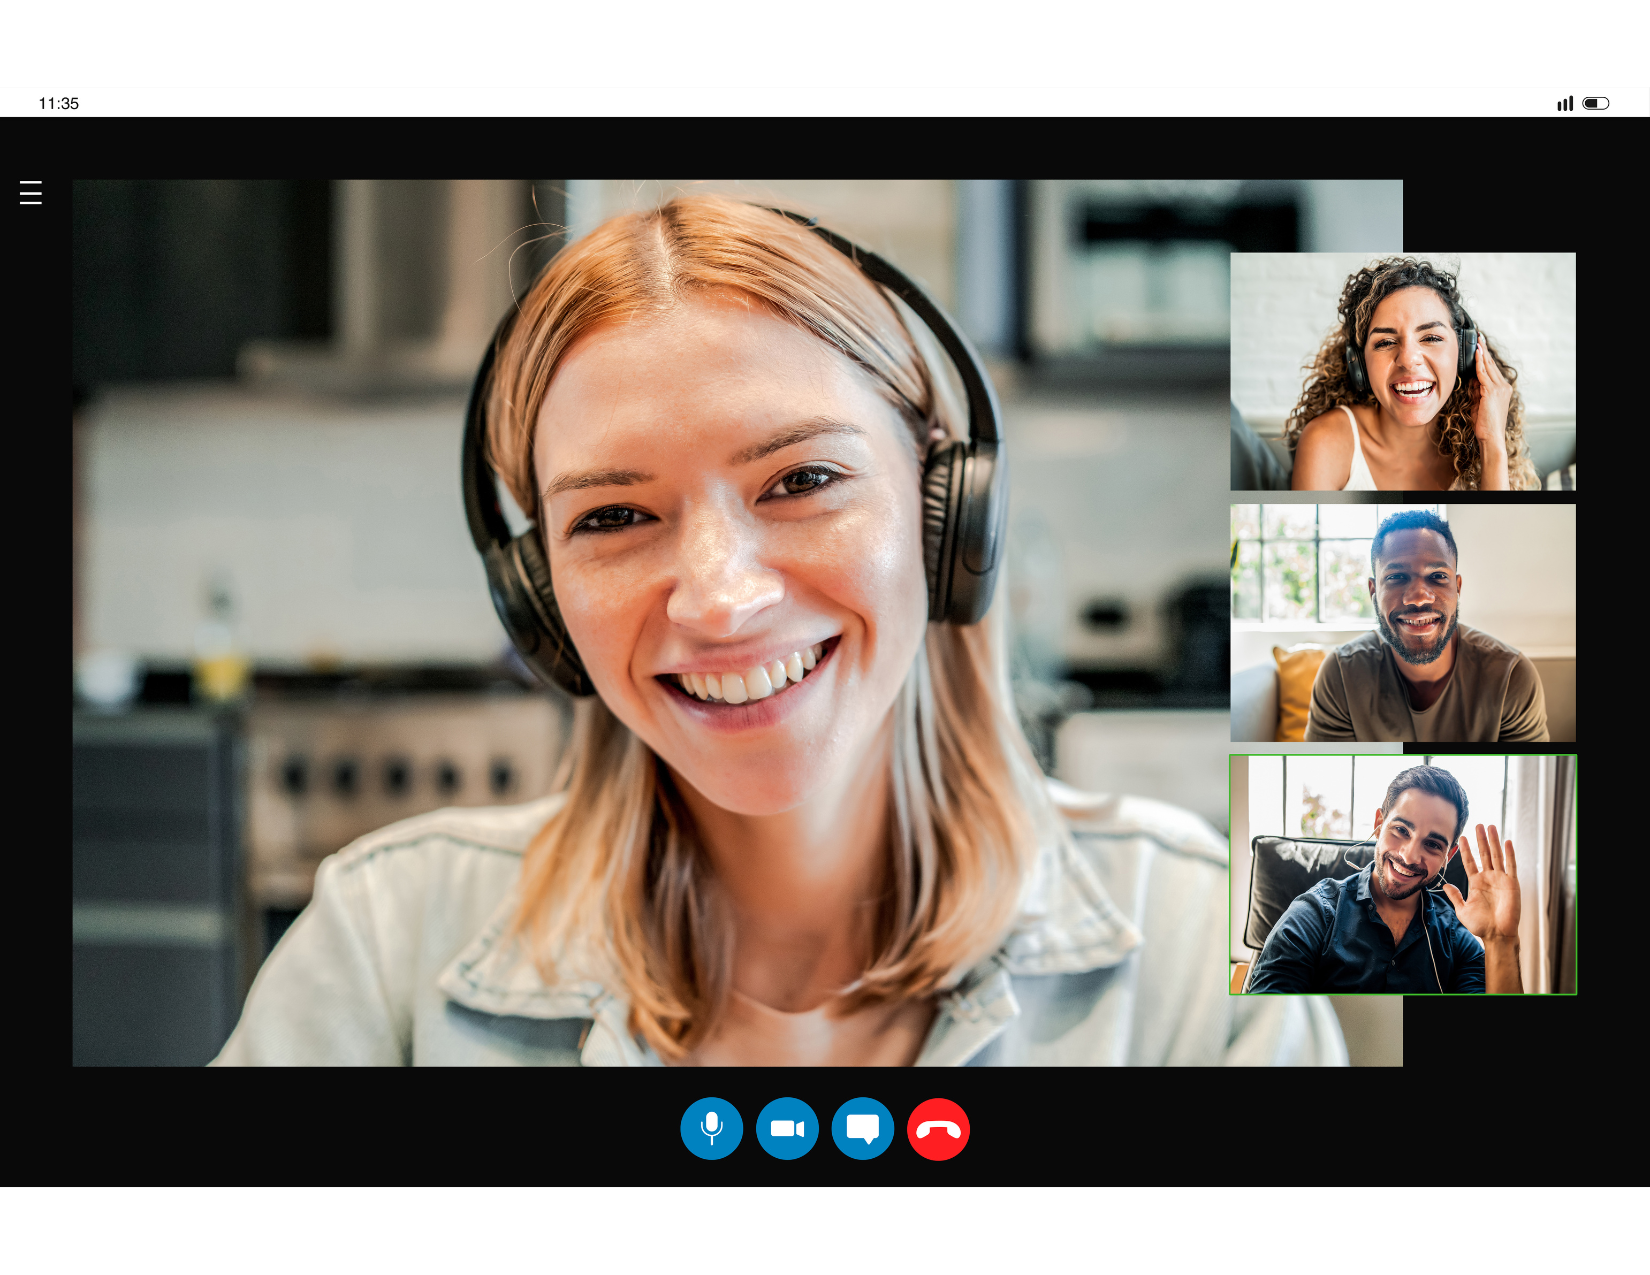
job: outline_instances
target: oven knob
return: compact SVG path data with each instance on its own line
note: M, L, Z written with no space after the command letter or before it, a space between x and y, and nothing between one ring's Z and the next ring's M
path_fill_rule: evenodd
M494 758L490 765L489 772L490 787L495 796L502 796L510 790L514 783L515 777L510 761L506 758Z
M442 759L435 766L435 782L437 790L444 796L450 796L457 793L462 786L462 776L458 767L450 760Z
M407 795L411 787L411 765L405 757L392 757L386 760L383 770L383 779L385 791L389 796L399 798Z
M281 765L278 778L280 788L288 795L295 798L304 796L307 791L309 779L307 759L299 754L291 754Z
M359 784L359 764L354 758L345 757L335 760L332 770L332 787L337 795L344 798L351 798L356 794Z

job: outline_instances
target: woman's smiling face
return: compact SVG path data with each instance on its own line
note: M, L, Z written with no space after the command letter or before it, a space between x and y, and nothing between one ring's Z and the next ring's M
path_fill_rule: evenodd
M1385 413L1400 424L1425 425L1434 420L1454 389L1457 377L1458 339L1447 304L1429 287L1407 287L1388 295L1376 306L1364 350L1370 386Z
M909 429L869 376L825 343L737 294L693 299L655 317L597 328L574 344L552 379L535 428L534 465L555 592L570 635L604 703L685 780L723 809L755 816L791 809L857 764L874 744L926 631L927 593L921 546L919 472Z

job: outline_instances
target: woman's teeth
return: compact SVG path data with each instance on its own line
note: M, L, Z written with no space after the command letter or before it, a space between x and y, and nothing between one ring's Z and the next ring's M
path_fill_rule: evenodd
M792 683L801 681L823 656L823 642L790 654L785 660L775 660L765 665L757 665L743 671L718 674L689 673L677 675L678 682L684 690L702 700L718 700L734 705L765 698Z
M1426 397L1432 390L1434 383L1426 381L1417 381L1397 384L1393 387L1395 392L1404 398L1419 399Z

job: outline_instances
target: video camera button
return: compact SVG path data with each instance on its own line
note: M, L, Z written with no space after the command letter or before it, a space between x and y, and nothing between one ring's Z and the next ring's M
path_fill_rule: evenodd
M800 1099L786 1097L773 1100L764 1107L757 1120L757 1137L764 1150L777 1159L790 1160L802 1157L812 1149L819 1137L818 1121L813 1109Z

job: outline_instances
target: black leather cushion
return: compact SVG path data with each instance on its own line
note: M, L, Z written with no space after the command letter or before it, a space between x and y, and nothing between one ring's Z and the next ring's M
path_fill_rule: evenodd
M1372 859L1375 847L1374 841L1347 841L1262 835L1253 838L1248 912L1244 932L1244 945L1255 952L1261 951L1274 925L1292 902L1322 879L1344 879L1362 870ZM1448 866L1443 877L1465 896L1467 892L1466 876L1458 856Z

